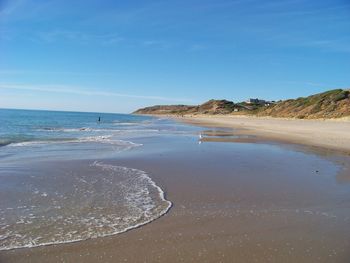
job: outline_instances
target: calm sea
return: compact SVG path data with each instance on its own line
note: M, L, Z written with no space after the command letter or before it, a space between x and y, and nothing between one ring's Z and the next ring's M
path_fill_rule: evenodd
M182 125L172 123L167 120L141 116L118 114L16 110L1 109L0 115L0 250L71 242L120 233L152 221L168 211L171 205L170 201L165 199L162 189L153 182L146 172L128 167L108 165L104 160L133 151L138 151L143 148L142 138L164 136L171 134L193 134L194 130Z

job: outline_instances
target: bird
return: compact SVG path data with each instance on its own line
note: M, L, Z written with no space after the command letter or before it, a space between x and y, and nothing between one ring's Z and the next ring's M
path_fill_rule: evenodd
M203 138L202 134L199 134L199 137L198 144L201 144L202 142L202 138Z

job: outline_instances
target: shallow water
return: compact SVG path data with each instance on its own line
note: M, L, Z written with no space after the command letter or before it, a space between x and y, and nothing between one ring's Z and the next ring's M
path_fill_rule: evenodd
M165 200L163 190L155 184L146 172L128 167L112 165L100 160L117 156L142 147L142 143L134 142L142 138L174 133L186 134L194 131L179 125L169 125L168 121L145 117L117 114L109 114L7 110L0 110L1 123L0 138L0 250L71 242L120 233L152 221L167 212L171 205L170 201ZM100 116L102 121L97 121Z
M7 177L6 189L2 189L0 196L2 201L0 205L0 242L2 250L7 249L71 242L120 233L151 221L165 213L170 207L171 203L164 199L163 191L156 185L146 173L140 170L119 166L110 165L100 162L67 162L54 163L31 167L28 171L24 166L20 173L13 173Z
M4 250L17 247L29 247L70 242L119 233L154 220L166 212L172 204L165 199L163 191L154 182L160 183L175 206L164 222L170 222L171 232L157 233L157 226L151 228L149 246L155 251L160 244L152 244L154 237L170 240L177 235L188 242L188 253L195 251L196 245L203 246L209 251L219 245L225 255L233 256L248 250L244 258L261 253L253 245L258 242L264 252L260 256L289 259L288 255L306 258L327 260L329 256L341 258L348 257L347 250L350 244L350 236L346 227L350 221L350 212L348 204L350 190L349 185L337 179L343 166L321 155L295 147L260 143L224 143L226 139L231 139L230 130L200 128L183 125L167 120L119 115L109 116L109 120L96 125L95 115L87 114L80 123L75 121L69 124L44 125L39 129L29 128L32 137L31 141L17 141L0 148L0 247ZM196 235L211 234L217 230L226 235L216 234L206 243ZM169 250L162 251L171 258L169 251L174 246L170 241ZM90 127L84 118L91 119ZM272 255L271 248L279 251ZM219 142L207 140L220 138ZM244 245L248 238L251 245ZM114 250L107 252L115 256ZM178 222L173 230L174 220ZM206 256L215 255L215 251ZM202 132L202 139L197 135Z

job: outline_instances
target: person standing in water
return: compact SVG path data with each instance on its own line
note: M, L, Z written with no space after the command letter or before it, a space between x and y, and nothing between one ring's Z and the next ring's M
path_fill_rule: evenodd
M98 120L99 123L101 121L101 117L99 115Z

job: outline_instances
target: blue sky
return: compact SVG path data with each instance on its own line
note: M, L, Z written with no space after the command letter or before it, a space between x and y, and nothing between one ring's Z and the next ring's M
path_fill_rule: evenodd
M112 112L130 112L140 107L156 104L197 104L212 98L226 98L237 102L253 97L275 100L304 96L334 88L350 88L350 0L240 0L112 1L0 0L0 108L20 108Z

